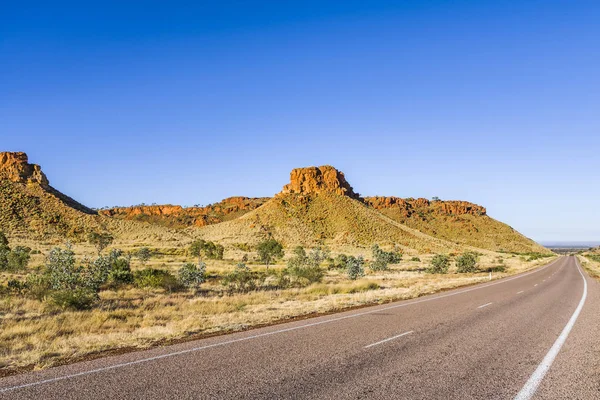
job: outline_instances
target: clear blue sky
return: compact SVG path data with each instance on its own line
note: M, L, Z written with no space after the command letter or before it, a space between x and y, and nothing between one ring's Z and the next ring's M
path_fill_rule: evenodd
M469 200L487 206L489 214L537 240L600 240L600 51L600 1L484 1L303 1L87 2L1 2L0 8L0 149L28 152L31 161L42 165L53 186L92 207L141 203L207 204L232 195L269 196L281 190L293 167L330 164L345 172L348 179L360 194Z

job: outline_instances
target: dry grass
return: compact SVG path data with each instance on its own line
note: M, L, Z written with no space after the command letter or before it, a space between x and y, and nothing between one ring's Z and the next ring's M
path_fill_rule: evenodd
M423 273L432 255L420 255L421 262L405 260L384 272L370 272L362 279L350 282L341 271L328 271L323 282L304 288L254 292L227 296L217 280L209 280L203 287L203 292L199 294L189 292L169 293L159 290L128 289L102 292L99 307L86 311L58 311L41 302L21 297L0 297L0 365L5 371L33 365L37 368L43 368L99 351L131 347L144 348L166 340L184 338L192 335L231 332L309 314L329 312L355 306L412 298L439 291L488 280L488 274L455 274L452 268L449 275L432 275ZM508 268L506 273L494 274L493 279L518 273L548 262L549 259L528 262L517 256L489 253L481 256L480 267L486 268L497 264L500 256ZM181 256L162 260L154 258L150 265L175 270L186 257ZM208 268L209 275L220 275L232 269L232 262L210 261ZM256 271L265 266L251 266ZM281 263L273 268L284 268ZM81 250L91 252L91 248Z
M591 277L598 279L600 278L600 255L596 252L588 252L577 256L579 260L581 265L588 273Z

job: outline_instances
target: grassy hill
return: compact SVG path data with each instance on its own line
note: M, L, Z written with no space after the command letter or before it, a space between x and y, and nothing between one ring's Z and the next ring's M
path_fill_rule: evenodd
M547 249L521 234L511 227L488 216L485 208L478 205L462 201L431 201L424 199L408 199L372 197L364 200L369 204L383 214L402 224L432 236L457 244L495 251L517 252L521 253L534 252L548 252Z

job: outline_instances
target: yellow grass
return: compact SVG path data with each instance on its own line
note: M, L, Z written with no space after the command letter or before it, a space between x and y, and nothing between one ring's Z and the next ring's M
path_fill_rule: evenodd
M455 274L453 269L446 275L433 275L422 273L433 255L420 255L421 262L405 260L383 272L368 272L365 277L352 282L340 271L328 271L322 283L312 285L305 288L270 291L258 291L245 294L226 295L219 283L213 280L203 284L203 293L196 295L191 292L168 293L158 290L127 289L101 292L101 302L97 308L85 311L58 311L41 302L21 297L0 297L0 367L6 371L28 366L43 368L100 351L130 347L145 348L166 340L185 338L193 335L229 332L309 314L331 312L350 307L411 298L488 280L488 274ZM506 273L494 274L493 279L522 272L552 260L546 259L528 262L519 257L507 254L489 253L482 256L480 266L485 268L496 264L501 256L508 268ZM225 273L233 268L233 262L209 261L208 275ZM161 266L173 270L178 267L186 256L153 260L149 266ZM265 266L251 266L255 270ZM273 268L284 268L281 263ZM90 248L81 250L91 252Z

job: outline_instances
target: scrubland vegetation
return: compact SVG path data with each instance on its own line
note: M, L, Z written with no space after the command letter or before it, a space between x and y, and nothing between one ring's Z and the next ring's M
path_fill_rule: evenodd
M144 245L124 251L117 249L109 237L89 236L89 243L32 249L22 246L14 246L0 234L0 370L4 375L25 368L42 368L107 350L127 348L141 348L171 340L239 330L300 316L332 311L360 305L412 298L437 291L488 280L488 271L496 271L494 278L520 272L544 263L547 259L508 253L423 254L406 258L397 246L385 249L375 244L362 255L331 252L326 246L285 248L273 239L267 239L255 246L243 245L244 256L226 260L221 244L199 239L185 248L157 249Z

